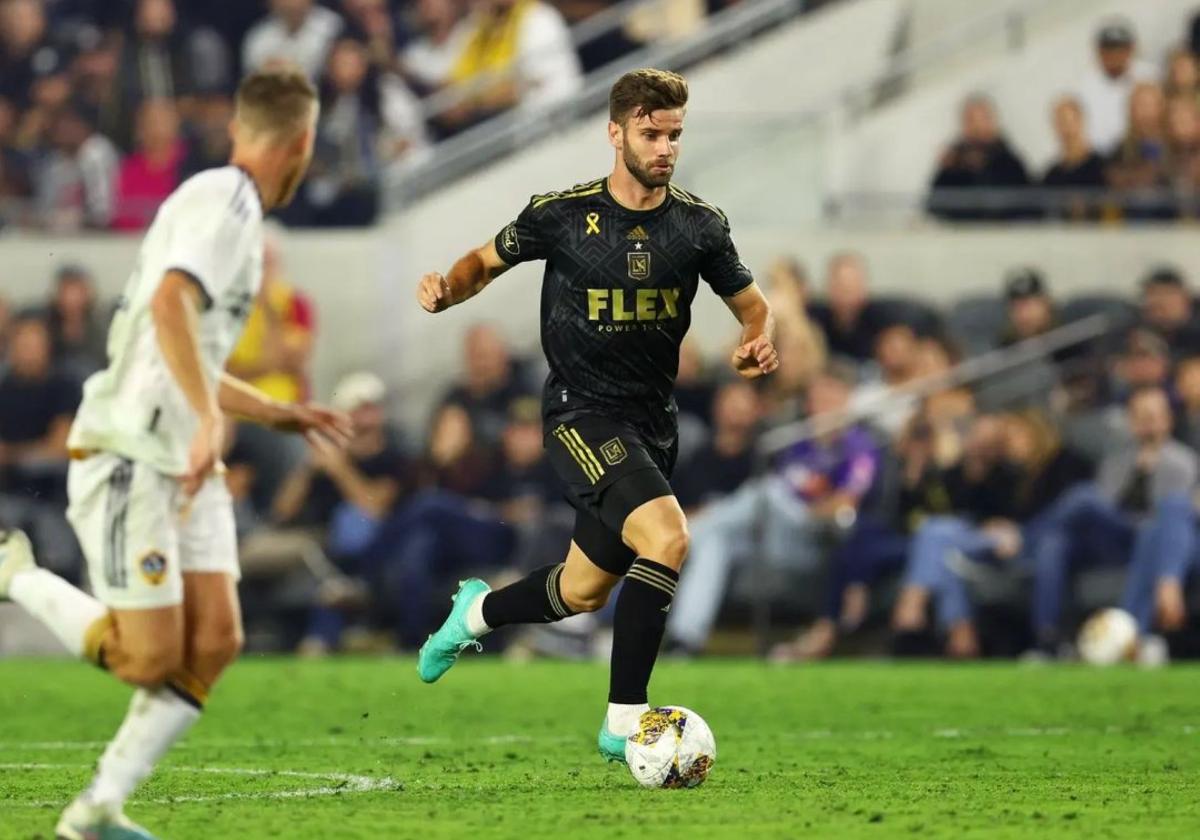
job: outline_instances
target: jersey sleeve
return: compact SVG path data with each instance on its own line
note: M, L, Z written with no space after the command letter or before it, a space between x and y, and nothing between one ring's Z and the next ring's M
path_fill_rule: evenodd
M189 185L170 208L168 249L164 269L181 271L189 276L202 292L206 310L236 280L251 243L250 230L251 206L254 201L253 188L245 179L218 180L214 178L207 182Z
M524 262L546 259L550 252L552 237L547 230L547 217L545 211L538 208L536 198L529 203L515 220L500 231L495 238L496 251L502 260L511 267Z
M755 281L750 271L742 262L731 236L729 223L723 216L715 219L710 223L705 240L703 257L699 273L720 297L732 297L750 286Z

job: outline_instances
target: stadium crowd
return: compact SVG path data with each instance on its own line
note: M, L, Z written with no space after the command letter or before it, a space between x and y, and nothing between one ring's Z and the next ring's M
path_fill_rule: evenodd
M384 173L420 164L434 143L512 108L540 109L565 100L580 87L584 73L656 39L679 36L702 24L705 15L737 0L658 0L633 12L621 25L577 45L568 27L605 9L601 0L221 0L0 0L0 225L64 231L101 230L137 231L145 227L162 201L187 175L227 160L233 88L241 73L281 59L299 64L320 87L322 105L315 166L298 202L283 215L290 225L347 226L370 224L380 206L379 184Z
M984 95L972 95L961 105L959 134L940 155L926 207L935 217L959 223L1043 218L1075 222L1105 222L1194 219L1200 214L1200 15L1196 15L1180 45L1160 68L1140 57L1134 26L1117 18L1096 32L1094 65L1084 69L1074 90L1054 101L1049 111L1058 144L1058 154L1043 173L1034 172L1004 133L1002 119L994 103Z
M994 297L964 299L942 311L916 300L875 295L862 257L844 252L831 260L818 287L793 259L778 259L763 276L778 319L782 369L756 387L684 345L679 375L680 459L672 484L690 516L693 546L669 620L669 645L682 655L704 652L721 617L765 596L784 622L807 623L805 632L771 652L781 661L822 657L888 631L892 650L956 655L1062 655L1084 610L1118 602L1138 618L1149 656L1187 622L1186 578L1194 559L1193 493L1200 445L1200 315L1185 277L1166 266L1143 277L1139 301L1093 296L1060 301L1037 268L1014 268ZM348 451L293 441L250 425L230 434L228 482L237 502L250 645L312 653L369 648L412 649L425 638L452 581L474 571L495 580L561 558L574 521L543 453L539 399L541 359L520 357L496 328L480 322L465 335L461 378L441 396L421 440L403 434L389 415L397 397L373 371L350 372L333 390L333 403L353 416L357 433ZM97 300L85 266L61 267L47 302L25 310L0 301L0 523L29 529L42 563L74 581L83 567L65 521L66 434L85 376L102 364L106 306ZM303 291L289 284L277 232L268 237L264 285L229 367L281 399L305 399L319 314ZM1105 331L976 382L925 387L965 357L1011 348L1095 313L1108 318ZM489 644L580 655L602 641L605 616L581 616L518 639L489 638ZM766 456L758 445L764 432L804 417L814 422L808 433Z

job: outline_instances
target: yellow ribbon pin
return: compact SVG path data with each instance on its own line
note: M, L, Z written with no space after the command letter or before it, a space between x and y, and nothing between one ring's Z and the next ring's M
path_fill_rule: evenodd
M601 232L598 224L600 217L599 213L593 212L586 215L587 228L586 235L600 234Z

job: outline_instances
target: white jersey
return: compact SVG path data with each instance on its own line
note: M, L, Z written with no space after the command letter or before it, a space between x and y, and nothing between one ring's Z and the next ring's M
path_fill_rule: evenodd
M110 328L107 347L108 367L88 378L68 443L72 450L110 452L147 465L172 477L186 472L189 447L197 426L197 418L171 373L158 346L150 303L166 272L180 270L196 283L204 300L199 319L199 344L203 364L214 389L259 291L262 274L262 208L256 185L244 171L232 165L199 173L180 186L162 205L144 238L133 273L128 280Z

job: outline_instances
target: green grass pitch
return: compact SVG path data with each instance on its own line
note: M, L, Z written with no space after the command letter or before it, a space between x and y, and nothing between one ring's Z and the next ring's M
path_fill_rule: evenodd
M705 715L717 737L719 758L707 785L689 792L639 789L623 767L602 764L594 747L607 682L600 665L552 663L517 665L481 658L465 661L435 687L418 683L411 659L294 660L247 658L229 673L199 725L136 796L128 812L165 838L594 838L1195 837L1200 817L1200 671L1189 665L1156 672L983 665L848 663L784 669L739 660L661 663L652 687L654 700L690 706ZM0 661L0 838L49 838L59 809L85 782L96 757L124 711L129 692L104 675L70 661Z

